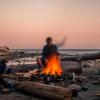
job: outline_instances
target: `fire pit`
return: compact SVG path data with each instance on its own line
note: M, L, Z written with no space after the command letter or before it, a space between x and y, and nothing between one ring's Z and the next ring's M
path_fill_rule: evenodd
M52 56L48 61L47 66L42 69L33 71L32 73L31 71L31 81L42 81L47 84L52 83L59 82L63 82L67 81L67 83L70 79L70 81L74 81L75 79L75 75L72 73L63 73L63 70L62 69L60 60L58 56Z
M46 74L55 75L56 74L57 75L61 75L62 73L63 72L60 64L61 64L60 61L59 57L54 55L55 56L53 56L50 58L49 59L46 67L44 69L43 67L42 73Z
M51 57L48 61L47 66L42 68L43 69L36 69L32 71L27 72L29 73L24 73L24 75L20 74L22 75L19 74L15 76L13 75L12 75L8 77L12 79L13 78L14 80L25 81L37 82L41 82L46 84L50 84L52 83L56 84L56 83L61 85L60 83L64 82L63 83L65 84L69 82L71 82L75 81L75 75L74 73L66 72L67 73L63 72L62 66L61 68L61 63L59 57L54 55L54 56Z

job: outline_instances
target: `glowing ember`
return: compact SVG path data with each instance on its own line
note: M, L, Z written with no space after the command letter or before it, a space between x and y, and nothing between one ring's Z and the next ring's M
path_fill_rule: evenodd
M57 75L61 75L62 73L62 69L60 64L60 60L59 57L55 56L52 56L49 60L47 65L42 71L42 73L46 74L55 75L56 74Z

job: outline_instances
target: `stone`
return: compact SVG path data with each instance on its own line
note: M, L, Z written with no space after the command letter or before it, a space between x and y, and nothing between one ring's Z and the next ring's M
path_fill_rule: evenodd
M70 85L67 87L73 91L76 90L77 91L81 91L81 87L80 86L76 84L71 84L73 85Z
M94 67L95 66L95 62L93 61L87 61L89 62L85 61L87 62L83 62L82 66L85 68Z
M84 82L88 82L88 78L85 76L79 76L78 78L77 76L77 81L84 83Z
M89 89L87 88L89 87L85 86L80 87L83 89L81 90L87 91Z

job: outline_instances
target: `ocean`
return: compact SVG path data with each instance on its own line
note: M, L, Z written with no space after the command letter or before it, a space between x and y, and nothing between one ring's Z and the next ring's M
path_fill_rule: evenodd
M59 49L59 53L62 54L74 55L75 54L81 54L92 53L96 53L100 52L100 49ZM42 49L13 49L11 50L18 51L24 51L26 53L41 53L42 51Z

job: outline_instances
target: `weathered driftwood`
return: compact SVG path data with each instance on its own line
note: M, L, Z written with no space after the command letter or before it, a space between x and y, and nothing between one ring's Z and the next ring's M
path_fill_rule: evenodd
M12 79L10 80L22 81L31 81L31 77L26 77L14 75L9 75L3 74L2 76L5 78Z
M80 62L72 61L68 61L66 62L62 62L61 64L63 71L63 73L69 72L77 74L82 74L82 67Z
M49 85L43 84L32 82L25 82L13 81L15 87L18 91L28 94L34 95L34 96L48 100L72 100L72 91L69 89L62 87Z
M100 59L100 53L90 53L92 54L87 54L77 55L69 56L62 58L61 57L61 61L78 61L91 60Z

